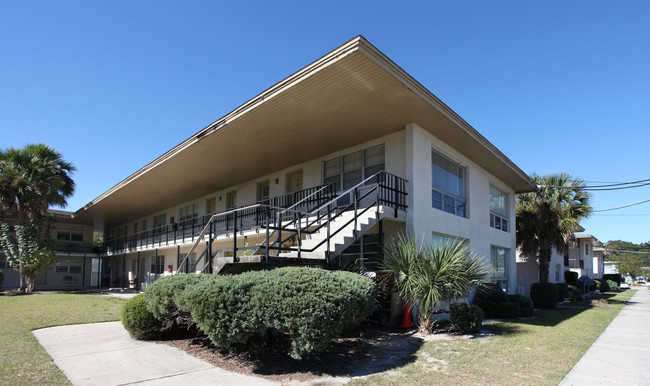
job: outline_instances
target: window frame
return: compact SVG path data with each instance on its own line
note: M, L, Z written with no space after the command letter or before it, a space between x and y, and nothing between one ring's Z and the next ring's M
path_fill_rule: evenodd
M490 262L491 266L490 275L490 280L496 282L508 282L508 257L511 249L495 245L490 245ZM504 250L503 260L502 275L499 275L501 270L499 266L495 266L495 258L498 258L498 250ZM493 254L496 250L497 255Z
M506 232L510 232L510 223L509 218L510 216L509 193L491 183L490 182L489 189L489 208L490 212L489 217L489 224L492 228ZM492 206L493 198L492 189L496 190L502 194L504 203L504 209L505 215L492 210Z
M468 168L462 163L457 161L435 148L431 148L431 170L432 208L464 218L469 218L468 197L469 197ZM458 168L461 173L462 189L463 196L459 196L453 192L451 192L436 184L436 180L434 176L435 170L434 166L444 170L444 166L434 162L436 156Z
M160 275L164 273L165 271L165 256L163 255L159 255L155 256L155 255L151 257L150 273L153 274Z
M333 183L337 192L341 192L351 188L367 178L382 170L385 170L386 162L386 154L385 143L383 143L362 149L323 161L322 166L322 178L323 184L328 184ZM346 169L346 159L350 160L360 155L360 166L352 169ZM371 162L368 158L373 155L371 152L381 148L382 162ZM328 174L328 163L339 163L331 169L338 168L338 173ZM361 177L354 177L348 180L353 181L346 184L346 175L353 176L358 172ZM368 184L376 183L376 181L369 181ZM338 181L332 181L337 177Z

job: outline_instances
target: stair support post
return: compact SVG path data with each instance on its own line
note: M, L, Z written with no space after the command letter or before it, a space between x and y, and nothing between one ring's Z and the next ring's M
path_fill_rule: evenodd
M330 232L331 212L331 205L327 205L327 239L326 256L326 260L329 264L330 260Z
M238 214L237 210L233 211L233 263L237 263L237 212Z
M270 228L269 230L270 224L270 208L268 205L266 208L266 238L264 242L267 244L264 246L265 250L265 262L267 262L268 264L269 258L269 252L270 232Z

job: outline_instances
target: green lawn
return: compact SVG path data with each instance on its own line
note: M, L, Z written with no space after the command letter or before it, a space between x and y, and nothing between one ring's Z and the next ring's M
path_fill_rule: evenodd
M435 341L426 343L400 366L365 379L355 380L352 384L406 385L411 384L526 384L557 385L619 312L636 291L628 290L608 299L610 308L541 310L537 312L538 318L507 320L488 323L484 327L494 333L492 337L468 340L462 339Z
M35 295L11 296L0 296L0 385L21 385L70 384L65 377L54 364L49 356L42 348L31 333L34 329L59 325L87 323L118 320L121 307L125 300L118 298L95 295L75 294L39 294Z

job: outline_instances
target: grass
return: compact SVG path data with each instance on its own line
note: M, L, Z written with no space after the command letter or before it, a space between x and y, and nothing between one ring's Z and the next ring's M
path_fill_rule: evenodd
M58 294L41 294L17 296L0 296L0 365L0 385L18 385L69 384L68 380L56 366L31 333L33 329L62 325L119 320L120 310L124 299L94 295L56 293Z
M536 311L537 319L515 319L491 322L484 325L484 330L490 330L493 336L487 338L442 340L427 342L410 358L402 365L385 372L353 381L354 385L367 384L396 385L415 384L524 384L557 385L625 305L635 291L629 290L608 297L609 308L594 308L590 309L572 308Z

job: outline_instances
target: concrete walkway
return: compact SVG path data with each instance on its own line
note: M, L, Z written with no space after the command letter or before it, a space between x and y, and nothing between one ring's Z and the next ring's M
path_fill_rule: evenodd
M273 383L257 377L248 376L223 370L170 346L135 340L130 337L120 322L100 323L63 326L34 330L33 334L73 385L126 385L136 383L148 385L273 385Z
M650 385L650 367L647 362L650 355L650 291L645 287L637 287L638 291L572 369L559 385Z

